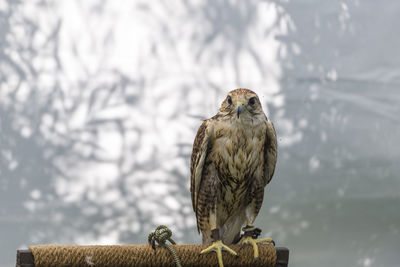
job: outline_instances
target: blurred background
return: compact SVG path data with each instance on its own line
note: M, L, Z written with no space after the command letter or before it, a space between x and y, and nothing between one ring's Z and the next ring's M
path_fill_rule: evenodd
M44 243L111 244L145 243L148 233L160 224L169 225L179 243L199 243L189 192L189 159L193 141L201 120L214 115L227 92L238 87L250 88L259 94L266 114L275 124L279 140L279 158L274 178L266 190L266 197L256 224L263 229L263 236L273 237L277 245L290 248L290 266L398 266L400 258L400 93L400 34L400 2L394 0L304 1L175 0L171 1L53 0L0 0L0 267L14 265L16 249Z

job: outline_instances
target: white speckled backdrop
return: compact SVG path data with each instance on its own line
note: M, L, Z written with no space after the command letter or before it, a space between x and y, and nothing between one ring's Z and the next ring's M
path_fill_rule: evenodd
M239 87L250 88L257 92L270 119L275 122L279 138L279 159L275 177L266 191L266 198L257 224L280 245L291 248L290 266L389 266L398 266L400 246L400 68L399 1L235 1L231 0L185 1L40 0L0 1L0 267L14 265L16 249L39 243L114 244L145 243L149 231L159 224L170 225L178 242L199 242L189 196L189 159L193 140L201 119L214 115L227 91Z

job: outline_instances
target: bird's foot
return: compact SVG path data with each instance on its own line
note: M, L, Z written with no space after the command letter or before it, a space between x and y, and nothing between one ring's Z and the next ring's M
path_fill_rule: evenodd
M253 226L247 226L242 229L244 232L244 236L243 234L242 238L239 243L242 245L241 250L244 246L248 245L252 245L254 254L254 261L258 261L259 257L258 243L272 243L275 247L275 243L271 238L267 238L257 239L261 232L261 229L257 228Z
M216 240L218 241L213 242L213 244L207 248L201 251L199 255L204 254L215 251L217 253L217 257L219 265L219 267L223 267L222 250L224 250L231 254L235 256L237 256L237 253L226 245L221 242L223 241L219 240Z

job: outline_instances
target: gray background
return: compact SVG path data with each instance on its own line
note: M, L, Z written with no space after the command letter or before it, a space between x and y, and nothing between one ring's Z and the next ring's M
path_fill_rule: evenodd
M279 159L275 176L268 188L262 210L255 223L263 229L263 236L270 236L281 246L290 247L290 266L398 266L400 246L400 151L399 147L400 127L400 58L399 49L400 1L211 1L122 1L101 0L81 1L0 1L0 266L15 265L15 249L44 243L111 244L143 243L152 229L159 224L170 225L178 242L199 243L189 196L189 158L193 140L201 119L214 115L228 91L238 87L251 88L259 94L265 111L276 126L279 139Z

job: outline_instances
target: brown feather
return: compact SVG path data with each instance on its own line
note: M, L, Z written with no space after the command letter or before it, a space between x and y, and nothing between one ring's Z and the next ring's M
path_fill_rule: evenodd
M266 124L267 125L266 130L266 137L264 149L264 161L265 159L264 168L264 173L265 185L266 185L270 182L275 171L275 168L277 160L277 141L276 132L273 124L271 121L267 121Z

